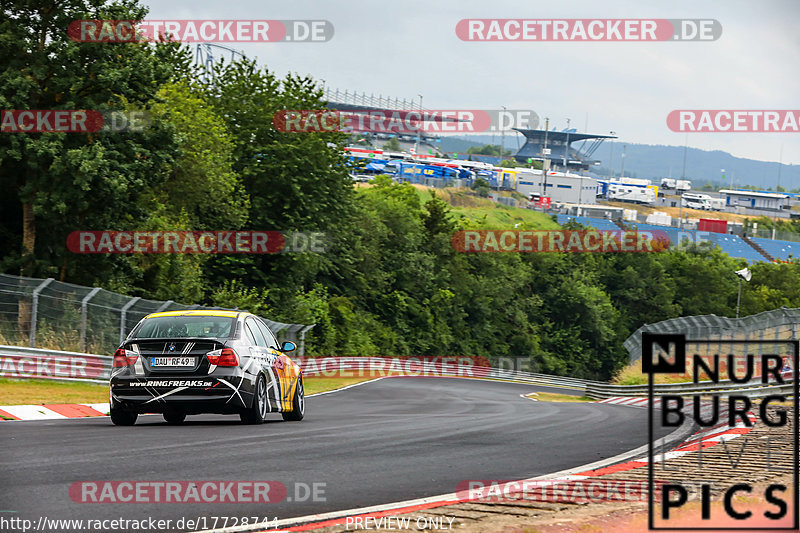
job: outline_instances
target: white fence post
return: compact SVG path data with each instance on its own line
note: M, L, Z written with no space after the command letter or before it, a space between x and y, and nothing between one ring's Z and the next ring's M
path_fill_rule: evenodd
M32 303L30 328L29 339L30 347L35 348L38 311L38 300L40 292L47 286L55 280L52 278L47 278L33 291L32 298Z
M80 350L86 352L86 340L87 318L87 311L88 303L102 288L96 287L91 290L83 299L81 303L81 319L80 342Z

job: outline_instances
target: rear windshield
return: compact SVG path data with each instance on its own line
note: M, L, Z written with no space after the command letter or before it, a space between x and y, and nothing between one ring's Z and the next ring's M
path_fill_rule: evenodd
M131 338L230 338L236 318L209 316L170 316L168 317L156 317L145 320L133 333Z

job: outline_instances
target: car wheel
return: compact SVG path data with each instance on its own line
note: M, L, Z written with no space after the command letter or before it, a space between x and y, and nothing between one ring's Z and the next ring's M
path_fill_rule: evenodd
M138 417L138 413L131 411L121 409L112 405L110 409L110 417L113 424L121 426L130 426L134 425Z
M265 378L262 374L258 379L256 387L256 392L251 406L243 411L240 416L242 422L248 424L259 424L263 422L268 412L268 403Z
M169 424L175 425L182 424L186 418L186 414L182 412L176 412L167 412L163 413L163 417L165 421Z
M304 415L304 390L302 377L299 376L293 400L293 410L291 411L282 413L283 420L288 421L299 421L303 419Z

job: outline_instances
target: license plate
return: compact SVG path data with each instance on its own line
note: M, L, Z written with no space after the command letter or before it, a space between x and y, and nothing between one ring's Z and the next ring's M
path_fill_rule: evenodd
M150 363L152 367L194 367L196 362L194 357L152 357Z

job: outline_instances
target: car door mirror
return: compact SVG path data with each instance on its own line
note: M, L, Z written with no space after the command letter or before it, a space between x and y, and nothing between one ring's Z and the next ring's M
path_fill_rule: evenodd
M292 342L288 341L282 343L280 351L285 352L290 352L295 350L296 349L296 345Z

